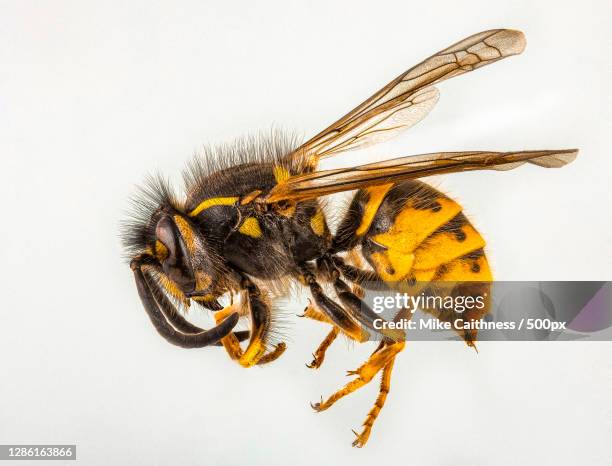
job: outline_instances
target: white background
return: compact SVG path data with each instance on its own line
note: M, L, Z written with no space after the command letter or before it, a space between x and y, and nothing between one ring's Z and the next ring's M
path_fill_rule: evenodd
M440 150L506 150L580 147L578 161L558 171L525 166L511 172L458 174L434 182L461 202L489 243L490 260L497 280L610 280L612 226L610 176L612 8L610 2L513 1L345 2L91 2L0 1L0 193L4 204L0 226L0 361L0 443L76 443L82 464L383 464L390 461L419 465L610 464L612 343L482 343L478 355L460 343L410 343L396 363L391 394L365 450L351 449L352 428L358 429L376 395L375 382L318 416L307 405L346 383L345 370L355 368L372 350L371 344L351 349L343 341L331 347L324 367L316 373L303 366L328 329L294 317L305 307L305 294L288 303L289 348L283 358L268 367L245 370L230 361L221 349L184 350L169 345L156 334L140 305L130 270L121 258L118 226L130 195L146 173L160 171L178 181L181 168L200 144L221 142L275 125L310 136L416 62L472 33L500 26L524 30L529 44L524 54L441 84L441 101L425 121L391 143L330 161L327 166L355 164L395 156ZM210 324L209 316L194 316L197 322Z

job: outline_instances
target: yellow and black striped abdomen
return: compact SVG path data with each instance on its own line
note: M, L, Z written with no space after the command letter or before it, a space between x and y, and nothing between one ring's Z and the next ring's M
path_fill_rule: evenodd
M362 220L370 224L361 224L363 254L385 282L441 280L446 281L490 281L492 277L484 252L485 241L465 216L460 205L442 193L421 181L408 181L396 185L373 188L362 205ZM385 191L384 196L380 196L380 191Z
M358 192L351 207L352 211L339 230L340 236L345 235L348 224L352 223L358 241L350 246L355 247L361 245L362 254L383 282L392 288L416 295L431 288L432 284L443 282L455 282L446 292L450 294L487 295L492 275L484 250L485 241L462 212L461 206L447 196L423 182L411 180L397 184L371 188ZM451 320L457 314L433 308L422 309L443 320ZM488 312L488 298L486 308L463 314L466 319L479 319ZM476 334L459 332L470 345ZM465 282L480 282L466 286Z

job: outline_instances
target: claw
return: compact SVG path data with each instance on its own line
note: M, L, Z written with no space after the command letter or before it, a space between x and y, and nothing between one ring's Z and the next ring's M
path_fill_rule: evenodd
M317 358L315 354L313 352L312 357L313 355L313 359L311 363L307 363L305 364L307 368L315 369L319 367L318 359Z
M304 309L302 314L298 314L298 317L307 317L307 313L309 309L312 305L311 299L309 297L308 302L308 304Z
M313 369L317 369L320 367L321 363L321 362L317 356L314 353L312 354L313 358L312 362L308 364L307 362L306 367Z
M357 448L361 448L365 445L367 441L369 436L369 432L365 428L364 431L360 434L353 430L352 431L355 435L357 438L352 442L352 446Z
M319 403L314 403L313 405L312 401L310 404L313 410L314 410L317 412L318 412L322 411L321 406L323 403L323 399L321 395L321 399Z
M359 371L357 370L348 370L346 374L346 376L348 376L359 375Z

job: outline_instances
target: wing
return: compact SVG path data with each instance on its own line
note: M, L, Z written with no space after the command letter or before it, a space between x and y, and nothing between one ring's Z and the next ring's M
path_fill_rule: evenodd
M409 128L426 116L438 100L439 92L432 85L449 78L468 72L509 56L521 53L525 46L525 39L522 32L513 30L497 29L482 32L471 36L441 51L420 63L399 76L349 113L298 148L294 154L306 154L316 160L337 153L363 147L384 141L396 135L399 131Z
M574 160L578 152L577 148L567 150L552 150L509 152L442 152L397 158L381 162L350 168L321 171L292 177L282 183L277 184L263 199L267 204L285 200L302 200L365 187L393 183L404 180L446 173L480 170L511 170L523 164L528 163L547 168L556 168L561 167Z

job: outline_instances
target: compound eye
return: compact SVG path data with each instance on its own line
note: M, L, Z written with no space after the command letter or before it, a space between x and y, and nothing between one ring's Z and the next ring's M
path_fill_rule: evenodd
M155 253L159 260L163 262L167 259L171 259L171 262L176 262L178 247L178 239L176 231L172 221L168 217L164 217L159 220L156 226L155 233L157 239L155 245Z
M189 259L176 226L170 217L163 217L158 222L155 229L156 239L154 248L155 255L162 265L164 273L185 292L193 290L195 283Z

